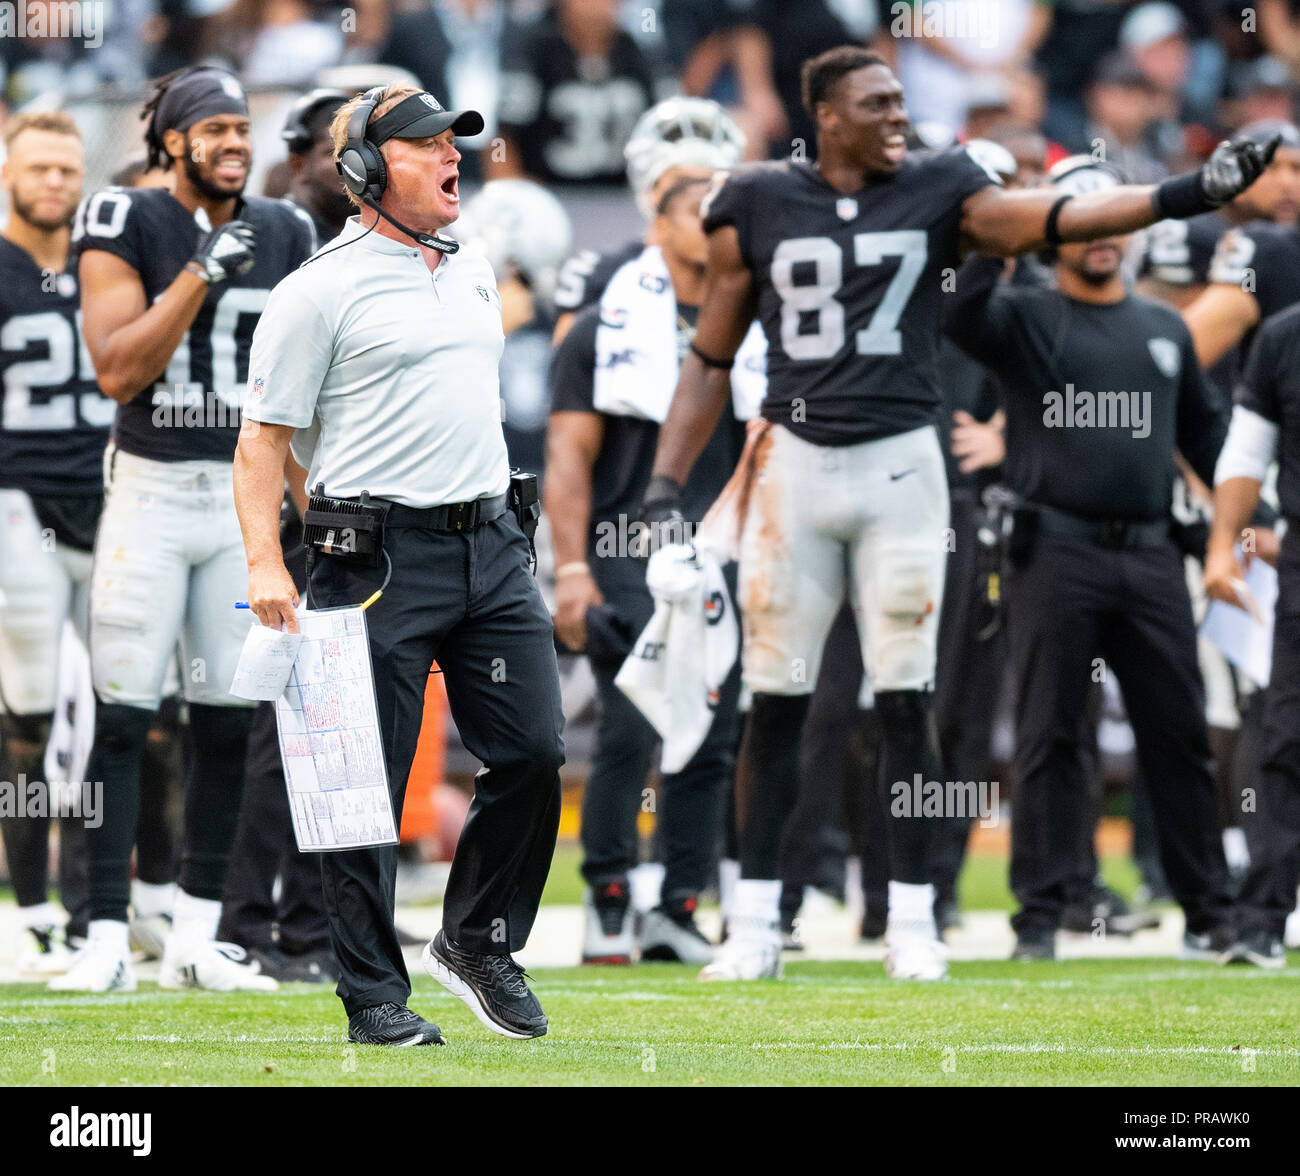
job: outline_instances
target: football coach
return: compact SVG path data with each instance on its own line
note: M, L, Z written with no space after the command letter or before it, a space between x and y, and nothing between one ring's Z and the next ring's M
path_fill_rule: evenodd
M249 602L262 624L294 630L297 593L281 559L278 526L286 462L292 450L314 491L304 527L312 562L306 599L313 609L360 604L382 587L383 595L366 613L378 711L394 810L398 818L421 724L425 687L435 658L444 675L451 709L464 744L483 764L447 883L442 930L424 950L424 967L493 1031L511 1038L544 1035L548 1021L511 954L523 946L532 926L553 853L559 820L562 712L552 622L531 574L529 542L516 516L499 406L498 363L504 346L500 306L490 265L436 234L459 214L457 134L477 135L485 124L476 111L444 111L431 95L406 86L372 90L341 107L330 127L342 180L358 210L337 239L275 287L253 338L243 423L235 463L235 493L249 564ZM396 846L322 854L324 898L352 1042L398 1045L442 1043L440 1030L407 1008L410 984L393 924ZM331 542L345 527L354 543Z

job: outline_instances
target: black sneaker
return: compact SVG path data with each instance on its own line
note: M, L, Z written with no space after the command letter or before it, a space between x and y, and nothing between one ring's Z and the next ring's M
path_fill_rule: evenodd
M1184 932L1179 957L1184 960L1195 960L1213 962L1227 962L1224 958L1226 953L1236 944L1231 927L1225 924L1203 933Z
M272 977L279 983L324 983L328 979L318 967L314 968L300 958L294 958L287 955L275 945L244 946L246 963L254 967L260 974Z
M1286 953L1282 938L1264 931L1261 931L1239 937L1225 952L1221 958L1222 962L1226 964L1236 963L1251 964L1264 968L1275 969L1284 967L1286 963Z
M291 962L317 975L320 982L337 983L340 974L336 958L331 948L320 948L303 952L284 952Z
M360 1044L394 1046L410 1046L446 1043L438 1026L420 1017L404 1005L389 1002L360 1010L349 1019L348 1040Z
M525 982L525 970L510 956L469 951L453 944L441 929L423 951L422 961L426 971L445 988L468 1006L484 1026L501 1035L516 1039L539 1037L547 1033L548 1021L535 996Z
M1043 960L1052 960L1056 959L1054 931L1032 931L1018 934L1016 944L1011 956L1012 960L1025 962Z

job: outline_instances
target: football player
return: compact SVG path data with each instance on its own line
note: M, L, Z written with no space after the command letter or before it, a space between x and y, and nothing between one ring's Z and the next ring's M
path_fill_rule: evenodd
M242 952L215 939L227 858L236 825L252 706L228 694L249 618L232 607L247 591L246 563L233 500L231 464L238 434L240 401L253 331L273 285L315 251L311 219L288 203L242 195L251 165L251 131L246 97L237 79L219 68L188 67L157 82L145 109L149 165L176 169L175 189L108 189L91 196L79 210L73 238L79 249L84 335L102 389L119 404L109 455L107 500L96 543L91 593L91 664L99 704L88 778L105 782L103 823L88 833L91 901L89 939L83 953L53 986L65 990L131 990L135 983L127 948L128 868L138 812L142 747L159 700L168 661L179 637L194 753L187 783L185 834L179 885L159 979L164 988L273 989L276 982L241 962Z
M1272 164L1257 186L1264 190L1243 195L1254 209L1246 224L1232 216L1237 226L1220 236L1209 265L1206 289L1182 310L1202 365L1209 371L1249 337L1263 320L1300 301L1300 233L1296 226L1296 209L1300 196L1300 134L1292 124L1269 122L1246 128L1242 136L1253 135L1259 143L1266 134L1282 136ZM1228 205L1223 212L1231 216ZM1240 364L1234 364L1232 376Z
M682 180L693 178L710 179L718 170L734 167L742 157L745 141L738 125L717 103L702 98L675 97L659 103L639 118L624 149L628 179L639 209L649 224L663 195ZM554 301L559 315L553 340L558 348L578 311L598 301L614 272L643 252L647 242L641 238L617 250L602 254L593 250L580 250L567 261L561 271Z
M778 851L783 823L797 796L801 731L827 631L847 590L851 593L881 726L880 782L890 807L887 972L897 978L936 980L947 975L927 871L934 822L896 803L894 785L942 779L929 711L949 521L948 493L936 420L937 318L945 284L965 248L1003 256L1070 241L1129 232L1168 217L1194 216L1234 198L1262 172L1273 150L1247 141L1221 144L1201 170L1151 186L1128 186L1071 196L1049 188L1010 192L963 148L909 157L903 89L882 58L846 45L804 63L804 102L818 126L816 163L794 160L737 170L714 191L703 212L710 238L708 293L660 440L644 508L647 522L680 529L681 487L724 407L733 357L756 314L768 341L768 391L761 412L770 427L755 456L756 475L741 547L740 607L744 617L743 673L754 697L737 774L749 787L741 838L742 875L732 901L728 939L703 976L734 980L778 975L780 960Z
M103 502L102 457L116 405L98 390L89 359L80 343L77 279L68 266L71 222L81 194L85 163L79 130L67 113L18 114L5 127L6 160L0 173L12 212L0 240L0 771L3 780L44 781L42 764L56 709L61 640L68 617L85 640L93 537ZM47 900L50 817L18 812L0 820L22 931L18 970L47 975L65 968L70 955L59 941L55 908ZM71 916L68 935L86 935L83 822L68 816L61 822L60 891Z

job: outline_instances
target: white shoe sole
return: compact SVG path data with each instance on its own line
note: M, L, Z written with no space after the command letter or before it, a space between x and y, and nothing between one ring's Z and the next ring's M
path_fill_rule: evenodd
M278 990L279 984L272 978L254 974L252 979L262 983L235 983L218 987L203 984L196 981L192 983L185 977L183 968L165 966L159 971L158 984L160 989L172 991L187 990L221 992L272 992Z
M123 983L101 987L67 983L67 975L56 977L47 983L47 990L57 992L106 994L104 993L134 993L137 989L137 981L133 973Z
M443 964L432 952L430 941L422 951L422 963L425 971L448 991L466 1004L484 1027L497 1034L515 1040L531 1040L532 1036L503 1027L489 1016L473 988Z

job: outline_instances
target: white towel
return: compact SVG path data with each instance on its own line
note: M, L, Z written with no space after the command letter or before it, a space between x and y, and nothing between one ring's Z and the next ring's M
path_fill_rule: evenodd
M660 548L649 559L646 582L655 600L655 611L617 675L614 682L645 716L662 738L661 771L667 775L681 771L703 743L711 725L720 690L739 653L739 628L719 559L710 536L703 533L694 546L670 545Z
M593 389L593 405L597 412L652 420L660 424L666 419L676 386L680 363L677 346L677 302L667 267L658 246L648 246L641 254L625 263L612 276L602 296L595 342L596 360ZM756 321L743 339L732 370L733 413L737 419L747 420L756 415L766 390L766 339Z

